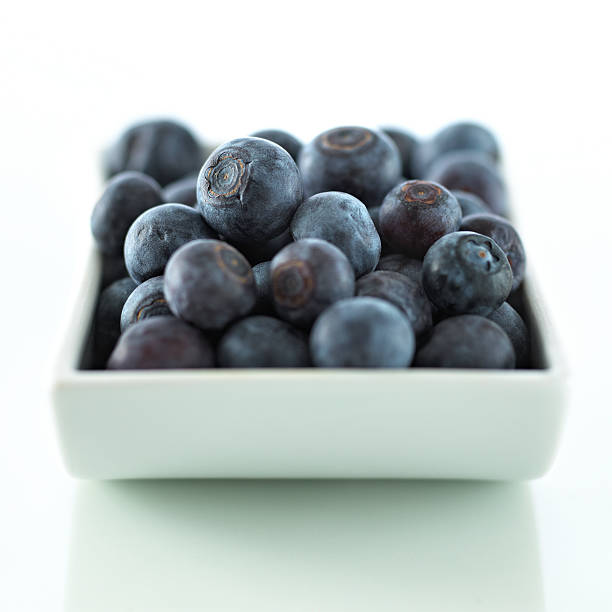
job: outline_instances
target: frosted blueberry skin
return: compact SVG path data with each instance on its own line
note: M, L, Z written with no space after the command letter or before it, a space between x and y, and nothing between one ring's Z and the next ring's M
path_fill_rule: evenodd
M376 269L377 271L385 271L396 272L406 276L422 285L421 277L422 273L422 261L420 260L409 258L408 256L400 254L392 254L381 257Z
M516 368L528 368L530 361L530 338L528 329L524 321L517 311L505 301L498 309L489 314L487 318L499 325L507 334L513 346L516 357Z
M94 362L99 367L104 367L121 333L120 324L121 312L126 301L137 286L133 279L125 277L111 283L101 292L96 309L94 321Z
M302 183L299 171L293 159L282 147L268 140L251 137L232 140L218 147L209 157L200 172L197 185L198 206L207 223L227 240L236 242L261 244L277 236L286 230L296 209L303 199Z
M384 199L379 215L379 223L383 238L393 250L415 259L422 259L431 245L442 236L458 230L461 222L461 209L455 197L442 185L432 182L415 180L402 183L393 188Z
M171 310L174 315L204 330L220 330L232 321L248 314L254 307L256 300L255 284L251 267L245 257L227 243L217 240L196 240L184 245L174 253L168 262L164 278L166 299Z
M459 190L453 190L452 192L457 199L461 208L463 218L473 214L487 213L491 212L489 208L480 197L470 193Z
M365 205L355 197L346 193L330 191L316 194L306 199L298 208L291 222L291 231L294 241L309 238L318 238L327 241L337 247L346 255L354 270L356 278L374 270L379 260L381 249L381 241L373 221Z
M407 367L412 362L415 346L414 333L405 316L394 306L383 300L370 297L356 297L339 301L324 311L317 319L313 327L310 337L311 356L315 365L320 367L397 368Z
M401 180L401 158L395 143L384 133L361 127L350 126L336 128L323 133L302 148L299 158L299 167L303 177L305 197L328 191L338 191L348 193L356 197L368 207L379 206L387 192Z
M256 302L252 313L261 314L267 314L271 315L275 314L274 306L272 296L271 273L271 260L254 265L252 269L255 286L256 298Z
M494 214L506 216L508 212L507 193L506 185L497 168L488 157L480 153L471 151L458 151L445 154L436 160L427 171L427 179L444 185L447 189L463 191L474 194L482 199Z
M280 146L288 152L296 163L297 163L299 153L303 145L296 137L286 131L274 129L266 129L251 134L251 136L261 138L272 141Z
M222 367L244 368L287 367L305 367L310 365L308 339L305 333L286 322L272 317L264 316L250 316L232 325L220 340L217 351L218 364Z
M524 247L520 237L517 231L511 223L504 218L491 214L483 213L485 214L477 214L464 217L460 229L463 231L472 231L490 237L499 245L506 255L513 272L513 278L512 291L516 290L521 284L524 278L526 263L526 256Z
M171 313L164 295L164 281L163 276L159 276L147 280L136 287L127 299L122 309L120 323L122 333L131 325L137 322L156 316L162 316L171 315Z
M411 325L416 336L420 337L432 327L432 314L431 305L423 289L420 280L415 280L397 272L385 271L375 271L358 279L356 285L356 295L363 297L373 297L382 299L396 306L407 318Z
M130 227L125 240L124 251L124 256L127 269L131 277L139 283L153 277L163 275L165 267L171 255L181 246L196 239L208 239L217 237L213 231L205 222L199 212L188 206L181 204L163 204L150 209L139 216Z
M387 135L396 145L399 151L402 163L402 175L407 179L418 178L413 163L415 153L419 145L418 139L409 132L401 128L391 127L384 127L380 130Z
M117 142L108 152L105 159L105 175L109 177L125 170L132 170L144 173L152 177L164 186L200 169L204 158L203 150L193 134L184 126L174 121L163 120L143 122L133 126L124 132Z
M130 226L138 216L147 210L163 202L163 196L159 184L150 177L138 172L124 172L114 177L108 182L102 195L94 207L91 218L91 230L99 250L106 255L122 255L126 234Z
M320 313L334 302L355 295L355 278L353 268L344 254L334 245L319 239L304 239L292 243L281 250L272 260L270 269L273 301L276 312L284 320L301 327L309 327Z
M197 173L192 173L167 185L163 190L163 201L166 203L178 203L194 207L197 205L197 196L196 191L197 177Z
M429 249L423 261L422 280L425 291L433 305L444 315L473 314L485 316L500 307L510 293L513 278L511 268L503 251L491 238L472 232L462 232L450 233L442 237Z
M190 368L208 368L214 366L214 352L210 343L201 331L171 316L160 316L143 321L137 325L132 325L121 336L108 361L107 368L112 370Z
M461 315L448 318L435 325L428 341L418 350L414 360L414 366L421 367L462 368L497 369L511 369L515 367L515 354L511 341L501 327L491 320L477 315Z

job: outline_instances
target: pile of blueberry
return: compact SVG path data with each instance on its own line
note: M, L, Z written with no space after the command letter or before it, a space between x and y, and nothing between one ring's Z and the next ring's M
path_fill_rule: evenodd
M269 130L232 140L208 152L187 128L172 121L150 121L129 128L108 152L105 167L108 183L92 214L91 228L103 260L103 284L94 321L94 358L97 368L128 369L235 367L390 367L529 368L530 341L526 324L517 310L526 256L519 235L509 221L505 184L498 167L499 147L493 135L479 124L455 123L423 142L402 129L342 127L326 131L306 145L284 131Z

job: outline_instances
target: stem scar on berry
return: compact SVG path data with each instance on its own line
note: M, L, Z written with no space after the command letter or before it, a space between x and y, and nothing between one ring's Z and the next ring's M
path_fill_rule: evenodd
M222 270L242 283L250 282L252 275L252 271L246 260L239 258L236 254L233 249L224 244L220 244L215 247L215 257L218 265Z
M294 308L301 306L309 299L314 287L314 281L312 271L307 262L298 260L293 260L285 263L277 268L272 279L273 283L273 291L275 299L282 305L287 307Z

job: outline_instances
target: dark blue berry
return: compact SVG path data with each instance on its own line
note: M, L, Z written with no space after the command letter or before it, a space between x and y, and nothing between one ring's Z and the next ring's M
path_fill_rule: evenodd
M408 256L400 254L392 254L381 257L376 270L384 271L397 272L406 276L413 280L422 284L421 278L422 270L422 261L420 260L409 258Z
M297 163L299 153L303 145L297 138L285 131L273 129L269 129L265 130L261 130L250 135L252 136L269 140L277 144L287 151L296 162Z
M438 157L449 152L465 150L474 151L481 153L488 157L493 162L498 162L500 155L499 146L495 137L490 130L481 125L470 122L459 122L448 125L437 133L432 140L435 156Z
M200 169L204 158L202 148L192 133L184 126L173 121L163 120L145 122L133 126L123 133L119 140L108 152L106 158L106 175L110 176L126 170L139 171L152 177L164 186Z
M467 216L462 220L461 230L475 232L492 238L500 247L506 255L513 272L513 278L512 291L516 290L522 282L525 274L526 258L524 247L518 233L512 224L505 219L496 215L484 213Z
M384 271L377 271L366 275L357 280L356 287L356 295L364 297L376 297L387 301L396 306L408 319L417 337L422 335L432 327L432 316L431 305L423 289L420 280L414 280L398 272Z
M362 368L379 367L400 368L407 367L413 358L415 343L414 333L405 316L394 306L384 300L368 297L357 297L339 301L324 311L318 318L313 327L310 338L311 355L314 363L320 367L358 367Z
M118 255L111 255L101 254L102 279L101 280L101 289L105 288L115 281L129 276L125 263L123 251Z
M165 295L171 311L177 316L202 329L209 330L219 330L234 320L248 314L256 303L256 294L252 270L248 262L235 248L224 242L216 240L196 240L185 245L176 251L169 261L165 273Z
M297 166L286 150L271 141L259 138L248 137L233 140L218 147L210 156L199 174L197 190L199 208L208 224L230 241L261 244L277 236L286 230L297 207L303 199L302 181Z
M274 314L275 311L272 296L271 273L271 261L266 261L255 265L252 269L255 286L256 298L256 303L253 312L259 314Z
M125 302L121 314L121 331L124 332L131 324L156 316L161 316L170 315L171 313L164 295L164 280L163 276L158 276L147 280L137 286Z
M374 270L380 257L381 243L378 233L365 205L352 195L346 193L329 191L313 195L304 201L297 210L291 222L291 230L294 240L309 238L318 238L327 241L340 249L347 257L358 277Z
M458 190L451 191L458 201L462 211L462 217L464 218L469 215L490 212L490 210L481 198L473 194Z
M322 311L336 301L354 295L355 287L354 271L346 256L334 245L319 239L304 239L290 244L282 249L271 262L271 271L272 293L276 311L280 317L296 325L304 327L309 326Z
M197 186L197 173L192 173L167 185L163 190L163 194L164 202L169 203L178 203L190 206L195 207L197 203L196 184Z
M418 147L419 143L418 139L413 135L407 131L401 128L391 127L384 127L380 129L396 144L400 154L402 162L402 173L406 180L416 178L418 178L413 163L415 152Z
M107 367L114 370L135 369L208 368L214 366L214 352L210 343L201 331L171 316L161 316L145 320L137 325L132 325L121 336L109 359Z
M435 325L428 341L418 350L413 365L420 367L506 369L515 367L515 356L513 347L507 335L500 326L487 318L475 315L462 315L448 318Z
M94 320L94 347L95 363L102 368L106 363L121 334L120 323L121 314L124 304L137 285L131 278L125 277L113 282L102 291L99 297Z
M440 184L415 180L402 183L393 188L384 199L380 212L379 221L383 237L393 250L417 259L422 259L431 245L442 236L459 229L461 221L461 209L455 197Z
M150 177L137 172L125 172L116 176L109 181L101 197L94 207L91 218L91 230L100 251L107 255L122 255L124 244L127 231L136 218L145 211L163 202L163 196L160 187L156 181Z
M384 133L361 127L341 127L330 130L319 135L310 143L304 146L299 157L299 164L304 183L304 192L306 197L326 191L339 191L348 193L356 197L368 207L380 205L387 192L401 180L401 158L395 143Z
M165 204L149 209L137 218L128 231L125 242L124 253L126 266L131 277L139 283L155 276L163 275L165 267L171 255L181 246L193 240L199 239L216 238L215 234L207 224L197 210L182 204Z
M445 154L436 160L429 169L427 175L428 180L434 181L444 185L447 189L465 191L479 196L495 214L506 216L508 211L506 186L496 166L483 154L471 151L458 151Z
M290 244L293 240L289 227L283 233L262 243L252 242L228 241L245 256L252 265L270 260L285 246Z
M473 232L454 232L439 239L428 251L423 261L422 280L425 291L432 303L445 314L476 314L486 316L499 307L508 297L512 284L512 271L503 250L490 238Z
M308 342L307 336L301 331L295 328L288 323L269 316L252 316L244 319L232 325L222 338L218 346L218 362L221 367L246 368L275 367L279 368L290 367L304 367L310 365Z
M525 368L529 366L530 360L530 340L528 328L523 320L516 310L505 301L498 309L489 314L487 318L496 323L506 332L513 346L516 357L516 368Z

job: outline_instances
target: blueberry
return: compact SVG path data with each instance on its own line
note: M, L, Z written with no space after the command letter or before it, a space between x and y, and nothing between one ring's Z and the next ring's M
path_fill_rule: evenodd
M227 240L241 242L261 244L286 230L297 207L303 199L302 181L297 166L286 150L271 141L259 138L248 137L231 140L217 148L210 156L199 174L197 192L199 207L206 221Z
M133 170L142 172L154 178L163 186L179 179L192 172L199 170L204 158L202 149L193 134L181 124L167 120L144 122L133 126L124 132L118 141L109 151L106 157L106 175L111 176L125 170Z
M119 255L123 253L124 242L128 229L137 217L147 210L163 202L161 189L157 182L150 177L138 172L124 172L111 179L107 185L101 197L94 207L91 218L91 230L100 251L107 255Z
M400 254L390 254L381 258L376 269L376 270L383 271L397 272L406 276L415 281L421 283L422 265L422 261L420 260L409 258L408 256Z
M379 220L380 210L381 206L374 206L376 207L371 207L367 209L370 216L374 225L376 230L380 238L380 231Z
M216 238L215 234L205 222L199 212L188 206L181 204L163 204L150 209L139 216L131 226L126 236L124 252L126 266L131 277L139 283L155 276L163 275L165 267L170 257L180 246L197 239Z
M365 205L352 195L346 193L329 191L314 195L305 200L298 208L291 222L291 230L294 240L309 238L318 238L327 241L340 249L347 257L358 277L374 270L380 257L381 243L378 233Z
M498 162L500 155L499 146L495 137L488 129L481 125L470 122L458 122L449 125L438 132L434 137L432 141L436 157L454 151L460 151L464 150L475 151L483 154L489 158L492 162Z
M380 298L389 302L397 307L408 319L417 337L422 335L432 327L432 312L430 303L419 280L412 279L407 276L397 272L385 271L376 271L361 277L356 284L356 295Z
M395 143L384 133L361 127L341 127L330 130L319 135L310 143L304 146L299 157L299 164L304 183L305 197L327 191L339 191L348 193L356 197L368 207L380 205L386 193L401 180L401 158Z
M489 314L487 318L499 325L507 334L513 346L516 357L516 368L525 368L529 366L530 346L530 341L528 329L525 323L517 311L505 301L498 309Z
M403 368L409 365L413 357L415 346L414 333L405 316L394 306L383 300L370 297L356 297L338 301L323 312L314 323L310 338L310 345L313 362L320 367L359 367L363 368L376 367Z
M391 247L386 243L381 233L380 226L380 212L381 206L377 206L375 207L371 207L367 209L372 221L381 241L381 257L387 254L391 251Z
M256 298L256 303L253 312L260 314L275 314L272 296L271 273L271 261L266 261L255 265L252 269L255 286Z
M129 276L125 263L123 252L118 255L110 255L102 254L101 257L102 276L101 283L101 289L105 288L115 281Z
M224 242L217 240L197 240L184 245L173 254L168 263L165 275L165 295L171 311L178 317L187 321L204 330L220 330L232 321L249 313L255 305L256 295L252 270L248 262L235 248Z
M237 368L262 367L304 367L310 365L308 342L307 336L301 331L295 328L288 323L269 316L250 316L232 325L222 338L218 346L218 361L220 366Z
M305 239L290 244L281 250L271 262L271 272L272 292L275 308L280 317L296 325L305 327L309 326L322 311L336 301L354 295L355 287L354 271L346 256L335 246L325 241L317 239Z
M508 297L512 284L512 271L503 250L490 238L473 232L461 231L442 236L428 251L423 262L422 280L425 291L432 303L445 314L476 314L486 316L499 307Z
M94 346L95 362L101 366L106 363L121 334L120 319L123 306L137 285L131 278L125 277L111 283L100 293L94 319Z
M161 316L145 320L137 325L132 325L121 336L109 359L107 367L113 370L136 369L202 368L214 367L214 352L210 343L201 331L171 316Z
M475 232L490 237L499 245L506 255L513 272L513 278L512 291L516 290L522 282L524 277L526 262L526 258L525 251L520 236L512 224L504 218L491 214L477 214L464 217L460 230Z
M417 351L414 362L414 366L423 367L471 368L498 369L510 369L515 367L515 356L513 347L507 335L500 326L487 318L475 315L461 315L448 318L435 325L428 342Z
M422 259L431 245L442 236L459 229L461 221L461 209L456 199L447 189L436 183L414 180L399 184L388 193L382 204L379 221L383 237L391 248L412 258Z
M268 129L266 130L262 130L251 134L251 136L261 138L272 141L280 146L288 152L297 164L297 162L299 153L303 145L297 138L285 131L273 129Z
M197 173L192 173L167 185L163 190L163 194L164 202L169 203L179 203L193 207L197 206L197 196L196 192L197 178Z
M163 276L158 276L147 280L137 286L125 302L121 314L121 331L124 332L131 324L156 316L170 315L171 313L164 295L164 280Z
M456 190L451 191L457 199L461 208L463 218L470 215L490 212L490 210L481 198L473 194L464 191Z
M252 242L228 241L245 256L252 265L270 260L285 246L289 244L293 241L290 228L288 228L278 236L272 238L262 243Z
M487 156L480 153L469 151L459 151L449 153L437 159L430 167L427 174L427 179L444 185L447 189L465 191L479 196L495 214L506 216L508 207L506 187L500 173Z
M396 145L400 153L402 164L402 175L408 179L417 178L416 170L413 165L414 156L419 144L418 139L413 135L402 128L390 127L384 127L380 130L385 133Z

